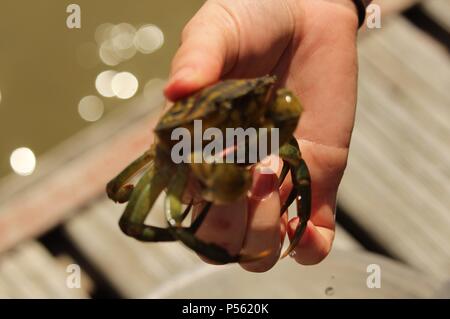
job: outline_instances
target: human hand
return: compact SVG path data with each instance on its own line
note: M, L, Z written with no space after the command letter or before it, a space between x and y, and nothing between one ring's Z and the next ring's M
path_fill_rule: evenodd
M336 196L339 184L345 168L355 113L357 72L356 41L358 22L355 5L349 0L208 0L185 28L182 34L182 44L173 60L171 75L164 94L173 101L224 78L248 78L271 74L277 75L281 85L294 91L303 103L304 111L296 133L303 155L309 167L312 180L312 214L306 230L295 251L294 259L301 264L316 264L326 257L331 248L334 237ZM249 198L231 204L213 207L197 234L199 238L222 246L234 255L243 250L245 254L254 255L269 249L271 254L260 260L241 264L244 269L257 272L269 270L277 261L286 232L292 237L299 219L287 220L287 213L280 218L279 210L293 186L289 178L278 188L276 175L256 173Z

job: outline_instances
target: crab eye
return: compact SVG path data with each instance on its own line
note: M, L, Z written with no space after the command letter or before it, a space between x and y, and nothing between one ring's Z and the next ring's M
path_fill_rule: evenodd
M288 118L294 115L297 116L302 112L302 108L300 103L294 94L290 90L284 89L279 89L277 92L277 96L275 102L273 106L272 111L274 115L284 119Z
M292 97L289 95L285 95L285 97L284 97L286 102L289 103L293 102L292 101Z
M284 104L290 105L294 100L292 93L292 92L286 89L280 89L279 91L278 89L277 95L279 102L283 103Z

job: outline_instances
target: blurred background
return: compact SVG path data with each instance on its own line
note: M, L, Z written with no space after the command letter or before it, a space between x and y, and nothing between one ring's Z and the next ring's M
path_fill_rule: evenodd
M358 112L349 163L339 194L338 226L334 250L319 266L305 267L285 259L266 274L250 274L235 266L208 266L180 244L142 244L120 233L117 222L124 207L108 202L104 194L105 183L151 144L151 130L165 102L162 91L182 28L202 4L202 0L130 1L113 0L77 1L81 9L81 29L69 29L66 25L68 1L43 0L38 2L3 0L0 7L0 298L194 298L198 297L297 298L418 298L450 296L450 90L450 3L446 0L406 0L374 1L382 7L382 28L362 30L359 41L360 73ZM368 265L380 265L382 279L380 288L368 288ZM74 265L80 265L81 288L67 286ZM148 222L164 225L160 215L162 206L159 202Z

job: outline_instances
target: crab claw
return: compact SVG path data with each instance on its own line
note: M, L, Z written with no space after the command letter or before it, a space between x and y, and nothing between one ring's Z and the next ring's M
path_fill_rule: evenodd
M148 150L127 167L118 175L107 184L106 188L106 192L108 197L115 202L122 203L128 202L135 186L129 183L129 181L140 172L143 168L152 163L153 155L151 151L152 150Z

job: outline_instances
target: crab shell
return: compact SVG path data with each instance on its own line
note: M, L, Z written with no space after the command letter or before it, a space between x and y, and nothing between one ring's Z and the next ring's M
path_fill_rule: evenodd
M283 100L279 100L279 92L285 93L290 91L282 89L275 93L274 88L276 81L276 76L266 76L253 79L233 80L226 80L206 88L193 95L176 102L162 117L155 128L155 132L158 138L158 146L168 152L177 141L171 140L172 131L177 128L186 128L191 134L191 145L194 145L194 121L202 120L202 137L205 130L212 127L217 128L224 132L226 128L271 128L276 127L280 128L280 146L291 137L297 125L301 110L297 107L300 103L287 103ZM191 163L190 167L195 176L203 185L205 192L205 198L216 202L228 202L244 195L251 185L251 174L247 168L251 165L237 169L234 164L210 165ZM209 141L202 141L203 145Z
M179 127L187 128L192 133L194 120L202 120L202 125L203 131L211 127L222 129L240 127L244 128L253 127L261 127L266 126L266 121L265 114L267 110L272 88L275 84L276 78L272 76L265 76L260 78L245 80L226 80L206 88L191 96L176 102L162 117L155 128L155 132L158 137L160 142L171 145L170 138L172 130Z

